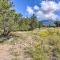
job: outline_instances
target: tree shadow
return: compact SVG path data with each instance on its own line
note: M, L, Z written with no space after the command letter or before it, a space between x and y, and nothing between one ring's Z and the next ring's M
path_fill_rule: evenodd
M4 43L3 42L10 39L12 37L9 35L5 36L2 34L0 34L0 43Z

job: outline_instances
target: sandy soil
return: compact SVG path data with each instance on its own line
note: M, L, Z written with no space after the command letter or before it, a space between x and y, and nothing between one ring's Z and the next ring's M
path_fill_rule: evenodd
M28 51L27 48L29 45L29 44L33 44L32 38L33 39L30 35L27 39L26 37L26 42L25 40L20 43L14 45L6 44L0 44L0 60L16 60L14 59L19 60L32 60L32 58L28 55L30 54L25 53ZM14 56L13 52L14 53L16 53L17 51L18 56Z

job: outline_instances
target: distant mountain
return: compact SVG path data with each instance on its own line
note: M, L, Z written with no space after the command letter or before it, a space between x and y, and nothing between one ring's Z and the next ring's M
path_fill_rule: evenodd
M54 21L52 20L42 20L41 22L46 25L53 25L54 23Z

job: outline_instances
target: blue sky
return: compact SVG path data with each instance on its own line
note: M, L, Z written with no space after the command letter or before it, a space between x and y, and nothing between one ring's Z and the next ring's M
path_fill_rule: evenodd
M38 4L42 1L40 0L12 0L15 5L14 8L17 12L21 13L25 16L28 15L26 10L27 6L29 6L33 7L35 5L40 5Z
M58 0L50 0L47 2L44 0L12 0L15 5L14 8L18 13L22 13L24 17L25 16L31 16L32 14L36 14L37 18L42 20L47 19L52 19L53 20L60 19L60 1Z

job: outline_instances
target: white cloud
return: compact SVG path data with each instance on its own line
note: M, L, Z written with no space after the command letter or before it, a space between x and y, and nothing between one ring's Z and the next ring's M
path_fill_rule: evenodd
M49 11L53 10L57 10L60 9L60 1L59 3L53 2L55 1L51 1L45 2L47 1L42 1L41 5L41 9L44 10L48 10L46 11L51 10Z
M41 4L40 10L41 8L41 10L37 12L37 18L39 15L40 20L41 18L46 19L52 19L53 20L60 19L60 16L59 18L58 14L53 13L58 10L60 10L60 1L59 3L53 2L55 1L51 1L45 2L47 1L43 1L39 4Z
M30 14L33 14L34 12L32 8L28 6L27 7L26 11Z
M33 9L31 7L27 7L27 10L29 14L31 14L35 13L38 19L39 18L41 20L48 19L57 20L55 19L60 19L60 16L57 14L53 12L55 12L59 10L60 10L60 2L57 3L53 1L49 1L45 2L47 1L43 1L40 3L40 7L36 5L33 7ZM38 10L36 12L34 10Z
M35 5L34 8L34 10L39 10L39 6Z
M42 11L38 11L37 13L36 11L36 15L38 19L43 19L41 20L46 19L44 13Z
M39 19L46 20L44 19L49 19L56 20L58 18L60 18L60 17L57 17L59 16L55 14L51 12L50 12L46 14L42 11L38 11L36 14L37 18Z

